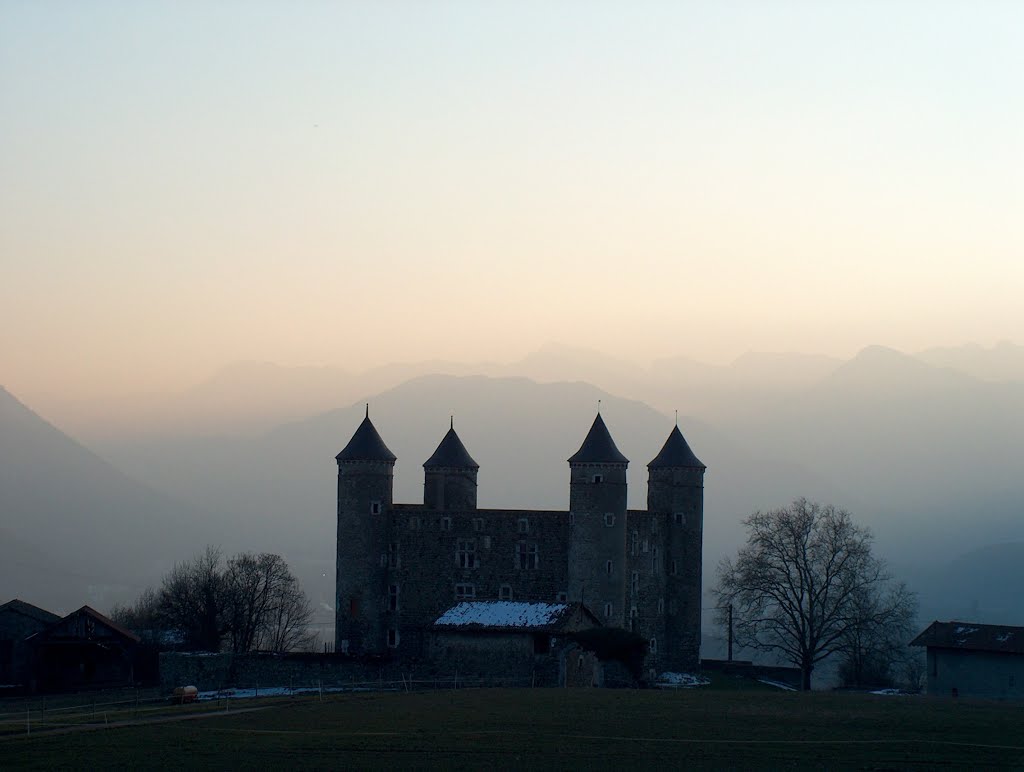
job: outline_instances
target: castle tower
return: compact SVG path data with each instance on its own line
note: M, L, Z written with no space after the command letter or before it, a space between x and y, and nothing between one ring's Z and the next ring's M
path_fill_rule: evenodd
M691 671L698 666L701 631L703 490L704 464L697 458L676 425L658 455L649 463L648 510L653 517L660 518L665 539L664 543L666 596L668 605L664 628L666 639L664 648L659 650L660 669L681 672Z
M628 460L617 448L600 414L598 414L580 449L567 461L570 465L570 537L568 561L568 588L570 600L583 602L607 625L622 627L625 619L627 470Z
M338 526L336 576L336 651L381 652L386 648L382 610L387 581L387 565L382 566L380 556L386 549L387 518L393 502L393 473L396 456L388 449L367 415L343 450L336 457L338 468Z
M469 511L477 509L477 477L479 466L471 457L455 431L453 424L433 454L423 465L425 472L424 495L425 509L437 511Z

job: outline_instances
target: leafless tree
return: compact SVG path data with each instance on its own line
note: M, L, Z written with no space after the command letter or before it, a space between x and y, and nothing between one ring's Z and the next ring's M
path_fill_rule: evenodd
M308 599L281 555L266 553L241 553L224 563L220 548L208 546L205 551L191 560L176 564L164 578L158 591L146 590L134 604L113 609L114 618L137 630L140 624L180 635L187 647L218 652L225 643L235 653L261 650L281 652L306 647L312 611Z
M897 666L908 662L911 653L907 646L913 634L917 608L917 597L902 583L895 583L885 587L864 588L852 595L850 620L840 640L838 652L841 659L839 673L847 686L891 686L899 675L896 671Z
M865 609L886 593L890 579L883 562L872 555L872 537L868 530L854 524L848 511L800 498L786 508L753 514L744 521L749 536L734 560L724 559L718 568L719 580L715 591L718 609L733 608L735 639L740 646L778 654L801 669L803 689L810 689L812 671L820 661L841 650L859 624Z
M228 625L232 651L241 652L254 650L285 651L299 647L308 635L308 626L312 613L308 600L281 555L242 553L229 561L225 576Z
M164 578L159 593L159 613L167 626L182 633L187 645L207 651L219 651L222 636L228 630L225 609L225 579L221 569L222 553L218 547L208 546L205 551L191 560L176 564Z

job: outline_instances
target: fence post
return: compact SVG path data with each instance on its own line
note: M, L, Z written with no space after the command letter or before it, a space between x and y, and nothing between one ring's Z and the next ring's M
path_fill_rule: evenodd
M31 730L30 719L30 707L26 712L26 734L30 734Z

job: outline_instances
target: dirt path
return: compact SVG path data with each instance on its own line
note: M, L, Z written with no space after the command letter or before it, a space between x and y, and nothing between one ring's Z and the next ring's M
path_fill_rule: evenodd
M215 710L177 715L167 715L145 718L130 719L99 723L88 723L50 728L42 727L25 734L11 734L0 736L0 742L15 739L24 739L39 736L52 736L63 735L87 731L93 731L154 724L159 724L216 717L230 716L260 711L282 706L278 705L263 705L255 707L232 709L228 711Z

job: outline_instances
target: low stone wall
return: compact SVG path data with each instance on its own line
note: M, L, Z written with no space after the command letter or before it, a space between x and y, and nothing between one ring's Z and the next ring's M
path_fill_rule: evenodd
M400 681L409 677L410 669L391 662L361 660L338 654L272 654L254 653L248 654L160 653L160 685L166 689L184 685L195 685L202 691L226 688L279 687L338 686Z

